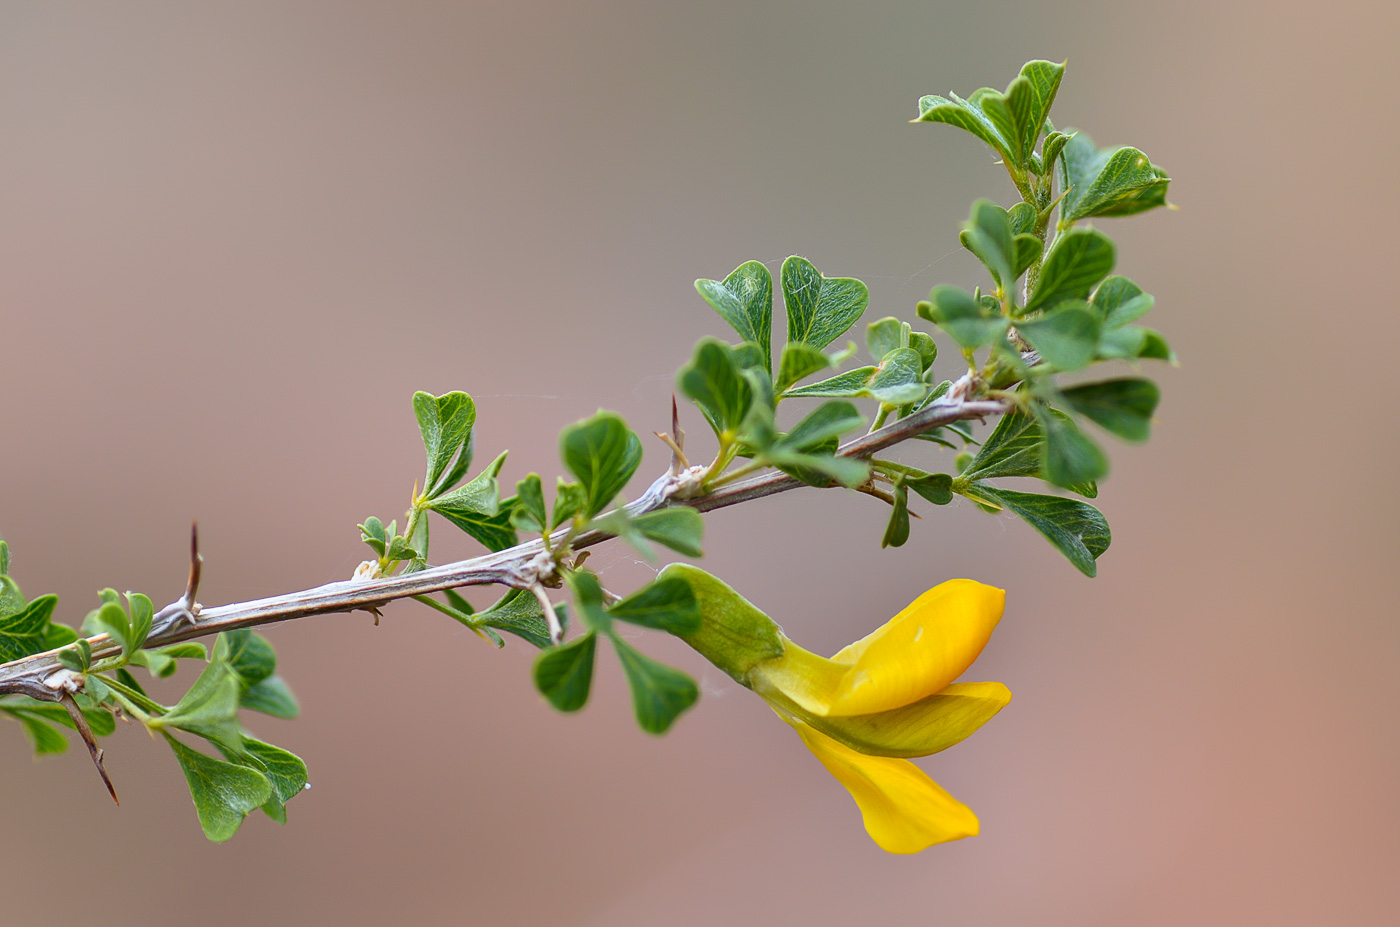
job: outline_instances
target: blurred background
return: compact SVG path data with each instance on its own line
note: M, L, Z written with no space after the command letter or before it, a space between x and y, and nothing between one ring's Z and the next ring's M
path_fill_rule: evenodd
M921 765L980 815L983 835L906 858L883 855L866 837L852 801L760 702L676 644L645 634L642 648L699 676L702 703L661 740L634 728L620 669L604 657L592 702L579 717L560 717L530 687L530 649L513 640L502 653L418 605L269 629L304 709L301 721L249 718L254 731L304 755L315 787L293 802L285 829L255 815L228 845L205 843L170 752L126 727L106 747L123 806L111 805L81 749L36 763L18 725L0 727L0 887L7 924L65 916L154 925L268 922L641 925L914 923L1100 925L1395 923L1400 825L1396 606L1386 576L1396 556L1393 290L1397 72L1395 7L1372 0L1252 2L737 3L5 3L0 14L0 525L25 592L60 594L59 618L76 623L108 584L170 602L182 590L189 520L201 524L208 605L346 579L364 556L355 523L401 515L422 465L410 393L466 389L479 403L478 459L511 449L503 478L558 473L557 430L603 405L644 433L667 429L672 378L698 336L725 332L691 281L793 253L870 284L873 316L903 314L935 284L980 282L955 236L974 197L1012 198L1006 174L974 139L945 126L909 125L919 95L1005 85L1027 58L1069 59L1054 118L1108 144L1135 143L1172 174L1175 211L1107 222L1125 272L1158 297L1154 316L1183 365L1152 370L1165 391L1151 444L1112 447L1114 470L1099 499L1115 533L1096 580L1083 579L1026 525L959 505L928 513L903 550L879 551L885 511L854 494L786 495L710 516L706 562L812 649L834 652L941 579L965 575L1009 589L1008 613L971 677L1005 681L1016 701L979 735ZM652 569L614 546L595 557L614 589L639 585ZM434 536L436 561L475 553L444 526ZM664 467L663 448L650 440L636 491Z

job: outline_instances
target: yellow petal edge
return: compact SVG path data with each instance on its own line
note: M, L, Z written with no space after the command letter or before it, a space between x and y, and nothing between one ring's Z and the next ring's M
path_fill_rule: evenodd
M917 853L933 845L976 835L980 827L975 814L909 761L864 755L848 748L801 722L784 719L793 726L806 745L833 777L847 789L859 808L868 834L881 849L894 854Z

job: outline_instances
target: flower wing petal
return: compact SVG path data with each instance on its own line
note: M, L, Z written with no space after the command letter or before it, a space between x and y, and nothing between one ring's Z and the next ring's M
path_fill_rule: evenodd
M833 716L872 714L906 706L937 693L963 673L980 654L1003 613L1005 591L964 578L942 583L922 595L882 627L839 652L831 660L851 666L835 690L823 714Z
M800 722L788 721L821 763L850 793L861 811L867 832L880 847L890 853L909 854L918 852L932 845L978 834L978 822L976 816L915 766L905 760L867 756L852 750Z

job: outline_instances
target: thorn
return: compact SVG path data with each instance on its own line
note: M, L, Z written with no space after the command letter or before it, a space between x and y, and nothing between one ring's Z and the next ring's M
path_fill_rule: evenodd
M202 557L199 552L197 522L192 522L190 551L191 555L191 565L186 589L181 601L185 609L189 614L192 624L199 611L196 599L201 576Z
M74 723L76 728L87 747L93 762L105 786L116 804L120 805L114 786L105 769L103 761L104 752L97 744L85 717L70 693L64 692L61 701Z
M575 556L572 566L572 570L577 570L581 567L591 554L591 550L584 550Z

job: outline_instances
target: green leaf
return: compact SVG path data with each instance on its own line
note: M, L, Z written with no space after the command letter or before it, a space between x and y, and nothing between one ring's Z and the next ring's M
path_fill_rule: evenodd
M198 659L207 661L209 657L206 646L202 643L192 641L179 643L158 648L156 652L174 659Z
M78 638L72 647L66 648L56 655L60 663L70 670L85 673L90 669L92 661L92 653L91 646L86 639Z
M932 290L928 300L917 304L917 309L919 316L936 324L951 336L966 350L973 350L989 343L1006 329L1009 321L1000 316L989 316L973 296L960 288L941 284Z
M803 343L788 343L783 347L775 388L778 392L782 392L808 376L827 369L832 366L832 359L821 350Z
M866 345L872 357L880 359L897 348L910 346L910 328L908 323L893 317L886 317L867 324Z
M1073 408L1111 433L1130 441L1145 441L1149 435L1151 419L1160 397L1158 387L1148 379L1126 378L1076 386L1063 391L1064 400Z
M1036 414L1045 438L1041 475L1048 481L1059 486L1070 488L1102 479L1108 473L1108 459L1098 445L1082 434L1068 417L1055 415L1045 408L1037 408Z
M166 739L174 752L187 781L201 826L207 838L214 842L224 842L236 833L247 814L265 804L273 795L272 785L263 773L245 766L219 760L191 749L166 733ZM238 753L244 751L240 740Z
M19 612L0 618L0 662L7 662L45 651L51 616L57 603L57 596L45 595L32 600Z
M998 151L1010 165L1023 170L1031 159L1034 147L1053 101L1063 73L1063 64L1037 60L1026 63L1004 93L985 87L974 91L966 101L951 92L947 98L931 94L920 99L918 121L947 123L967 130Z
M134 649L131 643L132 634L129 617L126 610L117 602L104 602L97 612L95 626L99 632L105 633L121 645L123 656L129 656Z
M1019 278L1034 263L1041 257L1044 245L1042 241L1033 234L1022 233L1015 236L1013 242L1015 248L1014 259L1013 278Z
M981 480L1004 476L1037 476L1040 471L1040 446L1044 436L1037 420L1033 415L1019 409L1014 409L1001 418L972 461L961 475L964 480Z
M596 635L592 630L581 637L541 653L534 663L533 675L536 687L559 711L569 712L581 709L587 701L591 684L596 647Z
M0 538L0 576L8 574L10 563L10 549L8 543Z
M1029 523L1058 549L1084 574L1091 577L1096 575L1096 559L1110 546L1111 534L1107 522L1097 509L1086 503L1062 497L1016 492L978 483L973 487L977 497L1005 507Z
M143 594L127 592L126 596L130 618L130 649L133 651L143 646L151 630L154 616L154 609L151 600Z
M894 502L884 535L881 542L881 547L901 547L907 542L910 532L910 525L908 507L908 489L903 478L896 478L893 489Z
M1017 263L1017 246L1013 239L1006 210L986 199L979 199L973 203L970 216L959 237L960 243L980 260L991 274L998 287L1009 287L1015 280L1014 269Z
M1043 361L1058 371L1072 371L1080 369L1092 363L1098 350L1101 326L1097 313L1080 299L1066 299L1040 318L1018 323L1018 331L1027 342L1038 351Z
M510 519L516 499L500 500L497 478L506 456L505 451L470 482L430 501L427 507L446 518L453 524L494 552L518 545L519 541Z
M890 405L900 405L916 402L923 398L927 388L922 379L924 365L921 353L910 346L893 350L883 358L880 365L857 368L805 387L788 390L784 395L788 397L840 397L873 398Z
M68 747L67 739L58 731L40 719L16 712L5 711L12 717L21 723L33 746L35 755L59 754L65 752Z
M563 429L560 438L560 452L566 466L583 485L587 494L586 516L592 517L607 507L622 490L641 462L642 452L640 440L617 414L600 410L596 415Z
M952 501L952 486L953 480L950 474L942 473L935 473L918 477L905 479L904 484L926 500L936 505L946 505Z
M26 714L40 719L50 724L58 725L70 729L77 729L66 708L54 703L42 702L26 697L10 697L0 704L0 709L11 713ZM93 734L98 737L110 736L115 731L116 721L109 711L101 708L90 708L82 712ZM89 677L85 684L90 685L96 677Z
M1144 293L1131 279L1120 275L1114 275L1104 279L1095 290L1090 303L1099 313L1106 327L1117 327L1136 320L1152 308L1154 298Z
M803 343L819 349L825 347L848 330L866 309L870 297L865 284L853 278L826 278L806 259L794 256L783 261L781 279L787 315L787 341Z
M754 401L751 384L743 375L730 346L712 338L706 338L697 343L692 361L679 371L677 381L679 390L696 403L717 435L735 435Z
M379 557L384 557L387 551L387 543L389 539L382 523L377 517L371 516L358 526L361 530L363 542L372 548Z
M271 676L276 670L276 656L274 648L265 638L249 629L240 629L224 633L222 642L227 649L225 657L229 666L245 685L252 685Z
M783 448L776 448L765 454L771 464L810 485L821 487L834 483L852 487L861 485L869 479L870 467L866 461L845 457L837 457L827 454L789 451Z
M608 610L611 617L645 627L661 630L679 636L692 635L700 630L702 620L695 597L689 584L677 576L657 580L611 606Z
M1097 284L1112 271L1115 261L1115 246L1107 236L1095 229L1071 229L1061 234L1046 257L1039 277L1025 307L1026 311L1053 307L1065 299L1086 299Z
M697 291L739 335L741 340L756 345L760 351L764 370L771 371L772 280L768 268L756 261L749 261L739 266L722 281L701 279L694 282Z
M678 716L693 705L699 697L698 687L692 678L679 670L646 657L621 638L613 636L612 640L630 685L637 723L644 730L653 734L661 734L668 730Z
M242 688L239 677L227 663L217 661L208 665L185 695L170 712L149 722L150 726L159 729L174 728L198 735L233 753L241 752L241 730L237 715Z
M586 570L566 573L565 578L579 607L581 616L586 626L594 631L607 632L611 630L611 618L603 606L603 593L595 574Z
M1008 87L1005 96L1018 131L1017 146L1018 164L1024 165L1029 159L1044 127L1064 72L1064 64L1041 60L1033 60L1022 66L1019 76Z
M240 698L239 704L241 708L260 712L277 718L294 719L299 713L299 706L290 688L280 676L274 675L249 686Z
M1046 134L1042 147L1042 170L1045 175L1050 175L1054 170L1058 160L1066 144L1077 134L1073 132L1067 134L1055 131Z
M776 442L775 448L785 451L807 452L864 425L865 419L852 403L844 401L830 401L822 403Z
M633 528L645 537L687 556L696 557L703 556L700 544L703 538L704 522L703 516L695 509L685 506L674 506L642 514L632 519Z
M550 522L551 530L573 519L587 507L587 493L582 484L565 480L560 476L556 482L556 494Z
M131 654L129 661L130 665L147 667L153 677L164 678L173 675L177 668L176 660L156 651L138 650Z
M277 823L286 823L285 804L307 787L308 777L306 765L301 758L284 749L257 739L245 734L243 738L244 752L240 755L224 754L228 760L261 773L268 780L272 793L261 809Z
M1065 225L1090 217L1128 216L1165 204L1170 178L1138 149L1129 147L1097 149L1089 136L1080 131L1064 145L1059 164L1061 189L1067 191L1061 204L1061 223Z
M540 603L536 596L527 590L512 589L494 604L475 616L472 623L477 626L498 629L519 637L536 648L545 649L551 645L547 621Z
M423 496L431 498L450 488L450 481L443 478L454 458L458 458L454 473L460 478L470 464L471 454L471 437L476 415L474 402L468 394L455 390L437 398L426 392L414 393L413 402L427 456L427 472L423 485Z
M516 501L511 513L511 525L519 531L526 531L540 533L545 531L548 518L543 494L541 477L536 473L532 473L516 483Z

